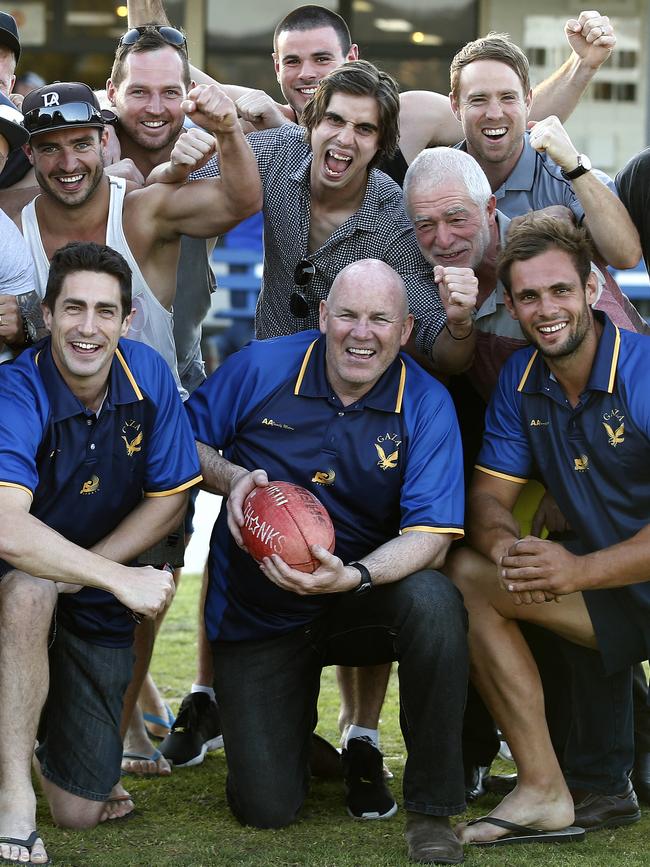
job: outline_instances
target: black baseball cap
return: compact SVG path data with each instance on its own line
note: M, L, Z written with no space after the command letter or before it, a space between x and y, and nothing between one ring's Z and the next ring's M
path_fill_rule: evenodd
M0 45L6 45L14 54L17 62L20 56L21 49L16 22L12 15L5 12L0 12Z
M94 92L88 85L78 82L55 82L31 91L25 97L22 106L24 118L23 123L29 134L68 128L93 126L102 129L106 123L114 123L117 117L111 110L102 110Z
M21 124L23 117L10 100L0 92L0 134L7 140L11 152L27 142L29 137L28 133Z

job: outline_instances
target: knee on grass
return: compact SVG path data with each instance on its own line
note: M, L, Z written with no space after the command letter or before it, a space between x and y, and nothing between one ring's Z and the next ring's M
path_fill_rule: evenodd
M85 799L75 798L75 802L71 803L61 802L50 802L50 810L53 821L59 827L70 830L88 830L94 828L98 825L106 803L102 801L85 801Z
M261 829L278 829L286 827L294 823L297 819L300 805L292 808L289 804L281 804L278 800L268 801L253 799L245 803L236 805L231 802L231 808L237 819L244 825Z

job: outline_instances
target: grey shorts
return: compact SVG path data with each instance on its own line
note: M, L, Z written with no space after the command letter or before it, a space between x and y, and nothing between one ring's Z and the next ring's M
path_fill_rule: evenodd
M91 801L105 801L120 778L122 742L119 732L124 694L131 680L134 649L105 647L89 644L58 624L49 651L50 673L50 688L39 727L37 755L43 776L65 791Z

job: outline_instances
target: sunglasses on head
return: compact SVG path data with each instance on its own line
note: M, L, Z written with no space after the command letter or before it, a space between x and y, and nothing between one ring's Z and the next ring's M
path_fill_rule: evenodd
M129 46L135 44L145 32L152 30L156 30L160 35L169 45L187 50L187 44L186 39L182 32L168 25L147 25L135 27L127 31L119 40L118 46L125 45Z
M96 123L103 125L107 120L100 111L90 104L85 102L72 102L61 105L35 108L24 115L23 126L31 133L39 132L54 127L58 127L62 124L76 124L80 125Z
M308 286L315 275L316 271L315 265L308 260L300 260L297 264L294 270L294 284L298 287L304 287ZM289 308L292 315L296 318L303 319L308 317L310 311L308 302L303 292L295 288L290 297Z

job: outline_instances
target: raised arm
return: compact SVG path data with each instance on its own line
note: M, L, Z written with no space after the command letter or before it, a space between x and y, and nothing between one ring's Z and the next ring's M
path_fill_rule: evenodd
M574 193L584 212L584 220L598 251L606 262L616 268L633 268L641 258L641 247L638 233L627 210L614 191L608 186L592 171L588 171L570 181ZM569 173L578 167L578 153L558 118L551 116L533 125L530 137L530 145L540 152L545 151L560 168Z
M577 19L569 19L565 25L564 32L572 51L570 56L557 70L534 89L531 110L531 119L538 120L551 115L556 115L565 122L574 110L588 85L598 70L611 54L616 42L613 28L607 16L602 16L596 11L582 11Z
M221 177L180 186L172 192L159 186L150 187L140 192L153 202L154 216L161 225L160 235L169 238L184 234L196 237L212 237L225 232L260 209L262 204L262 190L256 160L239 126L234 105L218 85L198 85L190 91L183 107L192 120L202 128L216 137L220 158ZM188 161L181 164L172 153L172 161L157 168L149 177L173 183L182 183L199 163Z
M436 92L419 90L403 92L400 96L400 149L409 165L424 148L436 146L450 146L464 139L462 125L454 115L448 96Z
M601 65L608 59L616 42L612 26L607 16L600 16L597 11L581 12L577 19L569 19L565 25L565 35L572 49L571 55L561 67L534 89L530 118L538 120L553 114L565 120L571 115L586 88ZM400 148L408 165L425 147L453 145L463 138L462 126L453 113L448 96L436 92L419 90L403 92L400 97Z
M219 83L204 71L190 63L190 72L194 83L203 85L219 84L236 105L240 117L251 124L256 129L274 128L288 122L295 122L293 110L288 106L279 104L263 91L237 85ZM164 25L171 25L161 0L128 0L128 27L136 27L152 23Z

